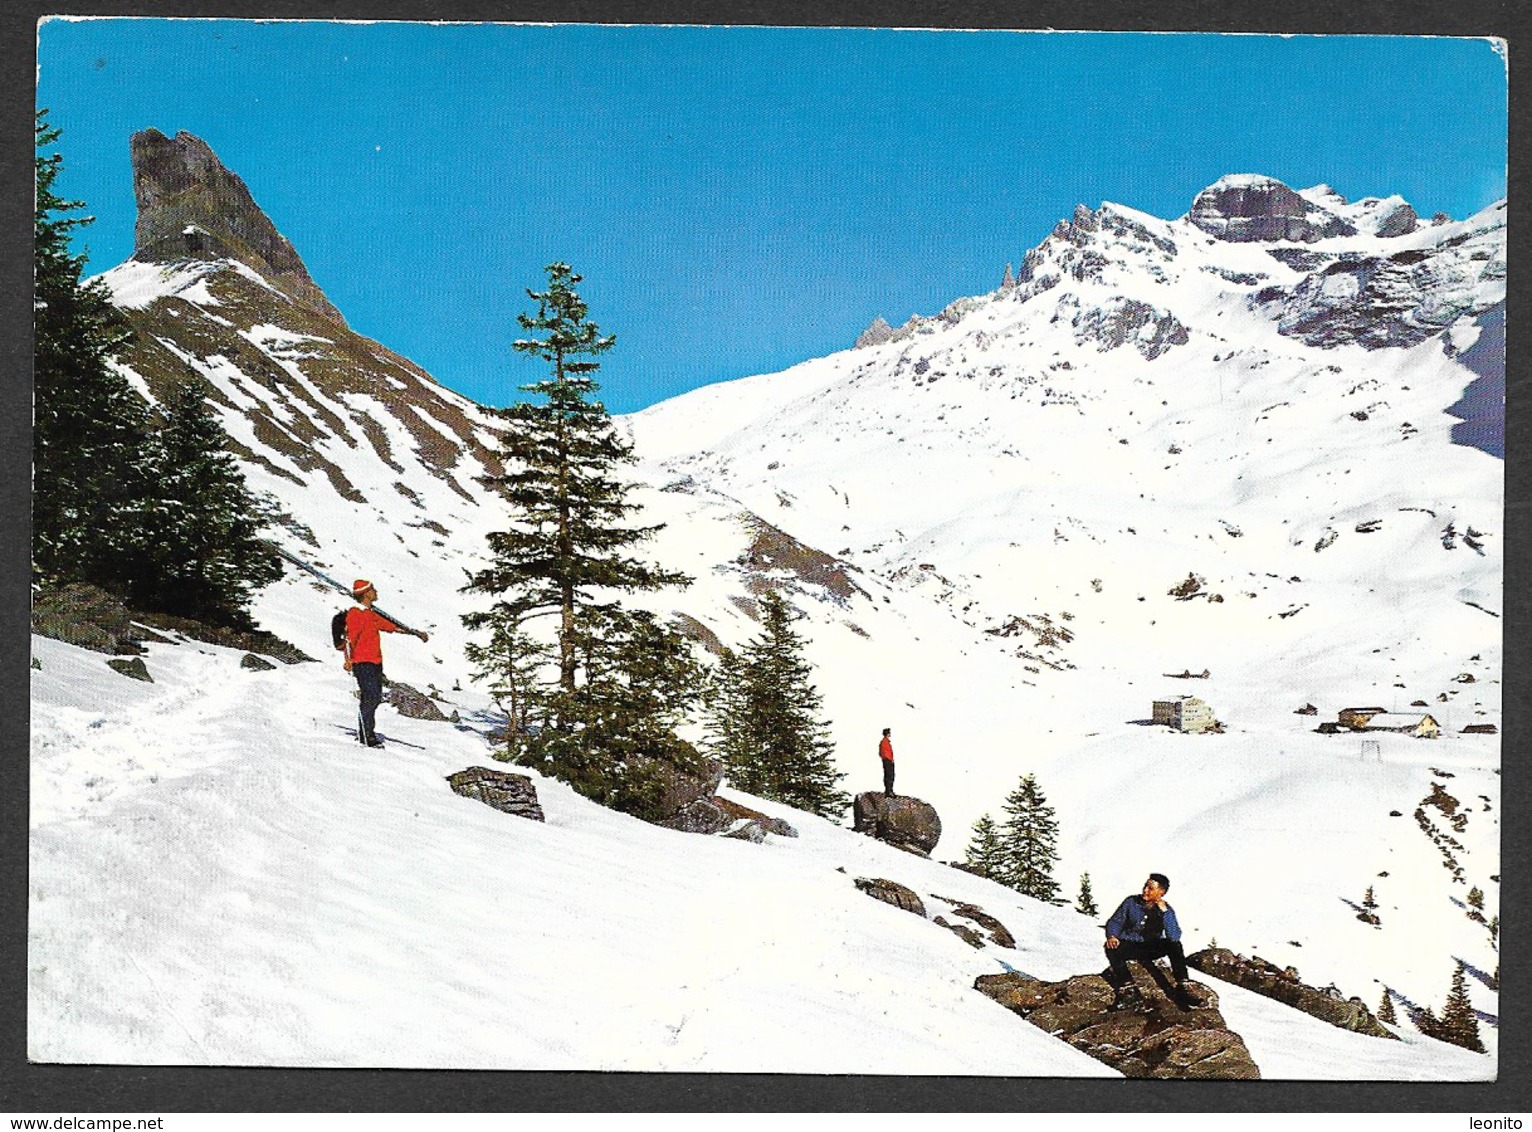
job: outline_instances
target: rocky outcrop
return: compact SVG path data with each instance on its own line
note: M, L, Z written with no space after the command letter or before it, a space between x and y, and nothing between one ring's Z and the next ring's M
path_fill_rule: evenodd
M921 799L899 795L888 796L880 792L866 792L856 796L853 805L854 830L921 856L929 856L941 837L941 822L935 808Z
M428 696L409 685L397 682L390 682L387 689L386 700L400 714L409 718L438 722L447 722L448 718Z
M660 820L656 824L683 832L726 836L760 843L769 834L786 837L798 837L797 831L786 821L768 816L736 802L714 795L696 797L688 802L669 817Z
M1334 987L1322 990L1302 983L1293 969L1282 969L1258 957L1247 958L1222 948L1207 948L1188 957L1188 965L1211 976L1281 1002L1339 1028L1381 1038L1396 1038L1394 1034L1383 1027L1358 997L1344 998Z
M894 328L883 318L879 316L859 335L855 342L855 348L864 348L882 344L893 338L895 333Z
M859 890L874 898L890 904L903 910L926 918L927 914L923 903L918 895L912 889L893 881L881 878L857 878L854 883Z
M241 659L241 667L246 670L257 671L264 671L275 670L277 666L265 658L253 653L246 653Z
M134 258L142 262L232 259L247 265L296 302L344 326L344 320L314 282L291 243L280 233L256 204L242 179L227 169L203 140L183 130L172 139L153 128L132 135L130 147L138 212Z
M447 781L455 793L478 800L502 812L536 821L544 821L545 817L532 781L528 776L480 767L472 767L448 776Z
M32 632L97 652L109 654L135 654L141 651L137 643L144 635L132 622L132 614L119 600L102 590L86 584L71 584L55 588L45 588L34 595L31 613Z
M1248 304L1276 319L1279 332L1321 349L1353 344L1369 349L1410 347L1438 334L1465 316L1488 316L1502 303L1505 272L1504 212L1492 208L1474 226L1443 240L1436 246L1406 248L1388 255L1281 256L1290 267L1307 274L1295 285L1266 287L1250 296ZM1488 350L1494 365L1503 368L1503 341L1500 351Z
M153 680L142 657L134 657L130 659L122 658L114 658L107 661L108 666L123 675L136 680L153 683Z
M1173 314L1136 300L1116 297L1103 306L1081 311L1074 316L1072 323L1077 343L1096 342L1098 350L1103 352L1131 343L1146 360L1152 360L1176 345L1183 345L1189 340L1188 331Z
M1200 192L1194 201L1188 219L1193 225L1216 238L1232 242L1256 242L1279 241L1310 243L1327 238L1357 234L1355 227L1344 219L1310 202L1281 182L1269 177L1242 175L1224 178Z
M972 921L987 931L989 941L1008 949L1016 949L1016 939L1003 923L977 906L970 903L938 896L935 897L952 905L951 911L953 915ZM975 946L983 946L983 937L979 941ZM968 939L964 932L958 933Z
M1259 1080L1260 1072L1240 1036L1229 1029L1218 1008L1217 995L1205 985L1190 983L1186 1005L1173 1001L1155 973L1131 963L1132 981L1117 990L1100 975L1077 976L1058 982L1045 982L1018 973L980 976L974 988L1041 1028L1131 1078Z

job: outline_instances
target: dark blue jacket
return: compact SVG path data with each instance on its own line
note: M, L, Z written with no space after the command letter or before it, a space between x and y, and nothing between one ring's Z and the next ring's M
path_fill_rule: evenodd
M1105 924L1106 937L1114 936L1122 940L1144 943L1143 931L1150 907L1139 895L1131 895L1124 900ZM1167 903L1163 916L1165 937L1172 941L1179 941L1181 933L1173 908Z

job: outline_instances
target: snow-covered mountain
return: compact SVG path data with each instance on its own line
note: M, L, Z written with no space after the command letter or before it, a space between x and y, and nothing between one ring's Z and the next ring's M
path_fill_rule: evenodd
M648 599L711 648L755 635L755 598L771 587L799 609L848 788L877 789L876 736L893 727L902 790L935 804L947 831L934 857L960 860L969 827L1030 771L1059 812L1062 888L1087 871L1103 904L1164 870L1192 950L1213 940L1364 999L1440 1007L1457 959L1486 976L1499 965L1489 932L1464 903L1475 886L1498 907L1500 671L1504 209L1423 224L1400 199L1359 201L1246 176L1224 178L1170 222L1113 204L1077 209L993 291L894 327L878 319L855 348L787 370L705 388L630 417L645 522L668 523L649 551L697 582ZM32 1056L68 1060L1073 1074L1104 1070L970 990L1004 964L1052 979L1100 968L1096 923L794 813L802 838L752 846L664 831L600 811L544 781L547 825L520 824L451 795L440 776L487 757L463 648L461 582L504 513L474 478L491 467L495 418L345 325L242 185L197 138L134 138L140 218L136 255L104 276L139 335L122 369L153 400L179 380L205 381L257 489L279 501L286 546L340 578L373 578L387 607L433 633L430 645L389 641L389 672L459 708L461 727L386 719L414 748L380 765L346 743L349 679L330 661L249 675L216 646L150 645L155 686L129 686L93 654L33 639ZM1222 986L1225 1011L1267 1076L1489 1078L1495 1062L1417 1037L1391 1044L1334 1031L1285 1008ZM857 874L981 904L1015 931L1021 956L986 951L855 892ZM258 597L261 625L323 659L335 596L296 572ZM1431 714L1442 737L1315 732L1345 707ZM1191 693L1211 703L1223 733L1191 736L1148 725L1153 702ZM1492 1050L1497 997L1483 978L1471 988ZM126 879L109 892L81 883L80 860ZM855 1039L884 1033L897 1066ZM1372 886L1381 924L1356 918ZM384 1026L356 1026L385 997Z

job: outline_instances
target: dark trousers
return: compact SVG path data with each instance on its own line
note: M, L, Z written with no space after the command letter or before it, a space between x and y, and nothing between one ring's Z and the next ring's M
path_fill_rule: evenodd
M360 704L358 720L358 741L364 743L375 742L375 715L383 697L382 686L383 670L381 664L366 662L353 663L352 672L360 691Z
M1118 947L1104 949L1114 978L1126 980L1127 976L1126 964L1127 960L1139 960L1147 964L1160 957L1166 957L1170 959L1175 977L1178 982L1183 982L1189 977L1183 948L1180 942L1162 938L1154 941L1142 942L1121 940Z
M893 795L894 791L895 765L893 760L883 758L882 763L884 787L884 795Z

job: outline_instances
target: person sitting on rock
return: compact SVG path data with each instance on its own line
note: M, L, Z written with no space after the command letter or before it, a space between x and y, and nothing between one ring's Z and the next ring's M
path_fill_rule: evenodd
M1163 874L1151 872L1140 893L1125 898L1106 923L1105 953L1109 964L1105 977L1116 987L1124 986L1130 979L1125 964L1132 958L1148 964L1161 956L1169 958L1176 981L1173 997L1182 1006L1188 1000L1186 985L1188 973L1184 951L1180 941L1181 932L1174 910L1164 899L1170 881Z

